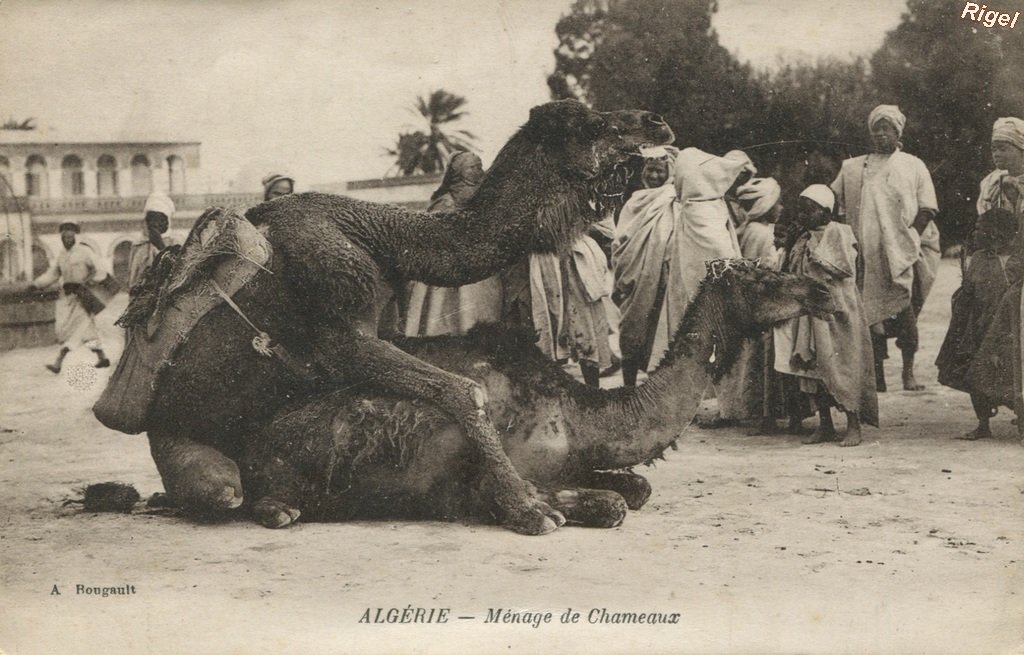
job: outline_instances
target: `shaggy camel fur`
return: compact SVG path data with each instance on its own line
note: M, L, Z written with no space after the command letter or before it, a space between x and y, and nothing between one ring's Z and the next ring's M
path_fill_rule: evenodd
M650 485L640 476L623 470L659 458L694 418L705 388L730 368L743 342L776 323L808 312L824 318L835 308L826 288L810 278L756 268L751 262L718 262L683 318L666 359L642 386L604 391L583 386L540 353L532 336L495 326L479 327L466 336L401 340L399 346L419 358L476 381L489 393L488 413L499 428L504 447L520 475L535 482L544 500L575 524L608 527L620 524L628 508L640 508L650 493ZM244 457L243 478L251 497L254 518L267 527L285 527L301 515L307 520L343 520L355 518L486 519L501 513L486 493L481 494L481 473L464 427L432 404L368 390L346 391L332 390L283 408L262 433L255 434Z

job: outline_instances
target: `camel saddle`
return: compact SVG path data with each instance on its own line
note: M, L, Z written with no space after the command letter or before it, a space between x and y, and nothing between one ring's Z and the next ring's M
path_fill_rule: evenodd
M137 434L148 429L148 413L155 395L161 371L170 364L177 349L186 342L191 331L211 310L226 302L235 307L230 298L247 284L272 258L272 247L258 229L237 213L219 208L211 208L199 217L181 250L163 253L147 270L142 282L132 289L132 300L118 323L127 329L124 351L103 393L93 407L94 416L106 427L130 434Z

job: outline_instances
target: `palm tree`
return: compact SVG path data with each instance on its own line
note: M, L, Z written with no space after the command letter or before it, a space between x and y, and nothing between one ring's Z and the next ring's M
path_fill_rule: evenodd
M417 97L411 111L426 122L425 128L401 133L394 147L385 150L388 155L395 157L396 161L392 169L401 175L411 175L417 172L428 174L441 172L454 152L462 150L473 151L475 147L476 135L465 129L451 130L451 124L469 114L464 109L467 99L441 89L437 89L425 97Z
M404 132L399 135L395 145L391 148L386 149L386 153L396 159L395 163L390 170L396 175L409 176L418 172L433 173L432 164L424 161L424 155L429 138L421 131L414 132Z
M32 130L36 129L34 122L35 118L29 118L20 122L11 117L2 124L0 124L0 129L5 130Z

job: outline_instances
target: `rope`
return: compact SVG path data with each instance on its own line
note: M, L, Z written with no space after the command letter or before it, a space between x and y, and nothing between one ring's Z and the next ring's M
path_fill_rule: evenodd
M212 276L209 279L214 289L225 301L258 335L252 339L252 347L261 355L268 357L272 356L272 352L270 348L272 341L269 335L254 325L241 309L220 286Z

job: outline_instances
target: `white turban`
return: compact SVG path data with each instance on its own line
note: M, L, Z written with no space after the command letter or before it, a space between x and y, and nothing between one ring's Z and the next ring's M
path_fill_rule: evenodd
M835 202L835 196L832 190L828 186L821 184L815 184L809 186L800 193L800 197L805 197L813 201L830 212L834 210Z
M879 105L873 109L868 118L868 125L869 129L874 126L877 121L884 119L891 123L896 129L899 135L902 135L906 122L906 118L896 105Z
M992 135L992 141L999 141L1008 142L1019 149L1024 150L1024 121L1018 118L1012 117L1001 117L996 120L993 126Z
M167 195L160 192L152 192L147 199L144 208L145 213L152 212L157 212L166 215L169 220L175 212L175 206L172 200Z
M757 219L769 212L777 203L781 195L781 188L779 184L774 178L754 178L737 189L737 198L741 201L747 201L753 203L746 213L749 219Z

